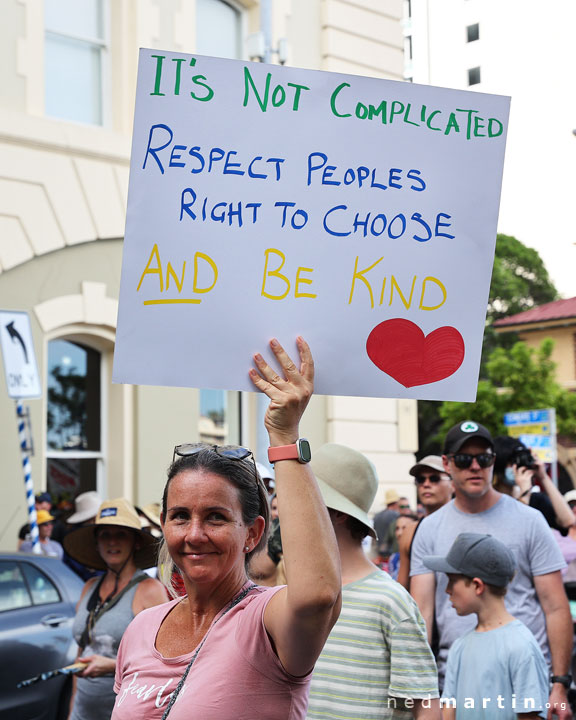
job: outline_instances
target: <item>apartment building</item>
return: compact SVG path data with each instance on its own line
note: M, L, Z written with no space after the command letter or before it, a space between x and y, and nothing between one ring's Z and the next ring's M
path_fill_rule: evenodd
M573 170L576 165L576 95L571 91L573 70L576 65L576 47L572 38L572 30L576 22L576 4L569 0L561 0L552 6L510 0L404 0L405 78L414 82L512 96L498 231L514 236L539 252L561 294L572 298L576 293L573 269L576 258L576 228L568 217L576 192L576 180Z

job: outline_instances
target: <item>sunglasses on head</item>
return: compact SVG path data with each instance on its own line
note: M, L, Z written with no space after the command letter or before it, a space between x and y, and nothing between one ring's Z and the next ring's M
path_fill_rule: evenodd
M462 469L468 469L472 464L475 458L480 468L488 468L494 464L496 456L492 453L471 454L467 453L454 453L447 456L453 461L457 468Z
M173 458L172 462L174 462L177 456L184 457L194 455L206 449L230 460L241 461L251 457L254 468L255 479L258 483L259 478L253 453L250 449L239 446L230 445L226 446L213 445L204 443L185 443L174 447Z
M424 484L428 480L434 484L438 484L442 479L441 475L435 474L426 476L424 475L415 475L415 484L420 485Z

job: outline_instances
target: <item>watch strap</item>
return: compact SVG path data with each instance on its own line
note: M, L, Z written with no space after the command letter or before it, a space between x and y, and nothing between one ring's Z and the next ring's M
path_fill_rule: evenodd
M553 675L550 676L550 683L559 683L563 685L566 689L570 688L572 680L572 676L568 674L566 675L559 675L561 676Z
M292 459L299 459L299 454L300 456L298 445L296 443L288 445L278 446L268 448L268 459L271 464L281 460Z

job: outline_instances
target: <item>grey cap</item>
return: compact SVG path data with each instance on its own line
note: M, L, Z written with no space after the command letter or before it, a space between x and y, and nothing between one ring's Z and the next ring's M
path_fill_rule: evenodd
M442 473L446 473L441 457L436 455L428 455L413 465L409 471L409 475L416 476L424 470L435 470Z
M489 584L499 587L506 587L514 575L516 568L515 558L511 550L500 541L488 534L468 533L461 533L456 538L446 557L438 556L427 556L423 558L424 564L432 570L452 574L459 574L471 577L477 577Z

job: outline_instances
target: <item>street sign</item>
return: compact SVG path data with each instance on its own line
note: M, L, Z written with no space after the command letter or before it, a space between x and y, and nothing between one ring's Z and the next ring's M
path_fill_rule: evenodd
M556 463L556 419L555 408L505 413L504 420L509 435L518 439L531 450L536 457L546 463Z
M26 312L16 311L0 311L0 343L2 351L8 393L11 398L23 398L38 397L42 395L41 386L34 350L30 319Z

